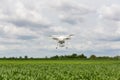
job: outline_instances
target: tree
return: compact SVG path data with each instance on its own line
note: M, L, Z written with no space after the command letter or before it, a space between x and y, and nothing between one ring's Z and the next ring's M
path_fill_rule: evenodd
M76 58L77 56L77 54L73 53L71 56L71 58Z
M96 56L95 55L91 55L90 58L91 59L96 59Z
M45 59L48 59L47 55L46 57L45 55Z
M19 59L22 59L21 55L20 57L19 55Z
M52 57L50 58L52 59L58 59L60 57L57 55Z
M6 59L5 55L3 58L4 59Z
M28 57L26 56L23 57L26 59L28 59Z
M78 58L84 59L88 58L83 54L79 55L78 54Z

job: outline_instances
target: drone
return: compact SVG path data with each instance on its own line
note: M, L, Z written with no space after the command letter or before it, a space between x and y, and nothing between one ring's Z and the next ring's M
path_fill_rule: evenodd
M71 35L54 35L50 36L52 39L57 41L57 44L56 49L58 49L58 47L65 47L66 40L70 40L72 38L73 34L69 34ZM68 47L65 48L68 49Z

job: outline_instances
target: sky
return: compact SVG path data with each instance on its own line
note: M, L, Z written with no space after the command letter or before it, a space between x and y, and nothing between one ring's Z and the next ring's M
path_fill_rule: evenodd
M83 53L87 56L94 54L98 56L113 56L120 55L120 0L0 0L0 57L12 57L12 56L16 57L28 55L26 56L31 57L43 57L48 56L48 57L56 55L69 55L73 53L77 53L78 55L82 53ZM54 41L50 38L47 36L54 35L68 35L70 34L74 34L74 36L69 42L68 47L70 48L66 49L62 48L56 49L56 41Z

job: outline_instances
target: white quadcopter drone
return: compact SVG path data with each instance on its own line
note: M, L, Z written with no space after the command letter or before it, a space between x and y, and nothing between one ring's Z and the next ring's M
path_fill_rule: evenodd
M71 35L63 35L57 36L59 35L54 35L50 36L52 39L57 41L57 44L56 49L59 47L65 47L65 42L66 40L70 40L73 35L74 34L69 34ZM66 49L68 48L67 46Z

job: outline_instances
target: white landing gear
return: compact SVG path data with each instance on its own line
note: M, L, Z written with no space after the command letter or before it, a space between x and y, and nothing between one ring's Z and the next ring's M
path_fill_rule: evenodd
M58 47L55 48L58 49Z
M68 47L65 48L68 49Z

